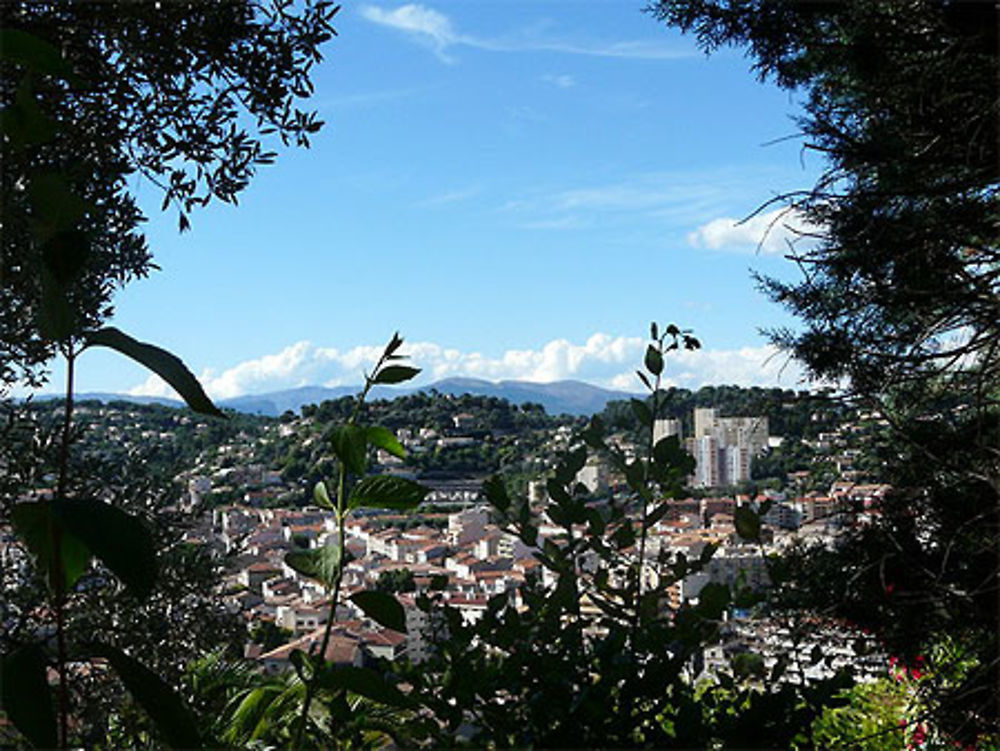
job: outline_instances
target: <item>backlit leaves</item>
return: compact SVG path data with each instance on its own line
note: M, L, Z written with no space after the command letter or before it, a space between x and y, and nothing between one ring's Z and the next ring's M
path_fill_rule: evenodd
M351 491L348 503L349 508L382 508L404 511L416 508L428 493L429 489L414 481L402 477L381 475L366 477L360 480Z

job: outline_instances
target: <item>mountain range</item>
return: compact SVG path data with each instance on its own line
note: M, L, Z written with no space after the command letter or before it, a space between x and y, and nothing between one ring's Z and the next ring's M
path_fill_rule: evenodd
M516 404L531 402L541 404L549 414L591 415L602 410L609 401L628 399L635 394L601 388L579 381L567 380L544 383L510 380L495 382L476 378L452 377L416 388L376 386L371 393L371 399L389 399L421 391L436 391L443 394L469 394L502 398ZM215 403L222 408L230 408L243 413L276 416L288 411L297 412L303 406L358 393L361 387L355 386L323 387L319 386L303 386L296 388L219 400ZM139 403L155 403L178 407L183 406L179 400L157 397L93 392L77 394L77 400L124 401ZM56 395L43 395L34 398L60 398Z

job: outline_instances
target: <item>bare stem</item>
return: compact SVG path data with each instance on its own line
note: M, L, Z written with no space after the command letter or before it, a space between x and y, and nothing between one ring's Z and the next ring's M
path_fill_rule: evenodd
M325 656L329 643L335 618L346 559L345 544L345 519L348 512L346 494L346 469L342 461L339 465L336 508L338 527L338 563L331 589L331 602L323 637L318 655L319 665L325 664ZM307 722L310 706L316 690L317 676L315 672L306 682L306 693L292 748L299 749ZM375 384L376 375L389 356L385 351L376 364L371 375L366 375L364 387L358 398L347 424L355 425L365 401L371 389Z
M69 708L68 677L66 673L67 653L65 635L65 606L66 584L64 576L62 554L62 532L60 526L50 520L53 556L53 568L51 575L54 592L54 602L57 642L57 657L59 721L59 748L68 748L68 724ZM70 341L64 351L67 363L66 393L62 434L59 459L59 476L57 488L57 498L65 498L68 487L68 473L73 405L73 387L75 354Z

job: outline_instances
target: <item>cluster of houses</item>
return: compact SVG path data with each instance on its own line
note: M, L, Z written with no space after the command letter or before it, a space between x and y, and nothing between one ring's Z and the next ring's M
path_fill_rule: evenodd
M439 594L470 623L481 617L491 597L506 594L514 606L521 606L519 589L529 576L539 577L543 584L551 582L552 573L539 564L535 554L546 538L564 531L553 524L540 524L535 547L493 523L487 506L473 504L454 512L405 515L386 513L357 513L345 522L347 560L334 624L327 639L327 660L357 666L377 657L404 658L416 664L428 658L431 622L417 603L417 596L435 581L446 583ZM285 554L294 549L317 549L335 542L337 531L332 515L317 508L269 509L240 504L217 507L211 513L211 523L191 535L191 540L214 546L231 562L224 595L230 608L244 617L251 628L266 625L282 630L287 642L269 650L256 643L247 644L246 653L270 672L289 668L289 655L296 649L317 648L324 638L331 601L323 586L285 563ZM671 608L696 599L704 586L711 582L757 588L768 584L765 556L787 544L795 533L830 539L837 534L840 515L834 513L850 502L869 503L885 490L883 486L840 486L827 496L814 495L793 499L775 495L765 516L764 545L747 545L735 532L734 517L737 506L752 502L748 497L672 500L669 512L650 529L647 550L650 562L683 553L689 560L697 558L708 544L718 547L706 568L673 583L668 590ZM409 591L396 592L406 616L406 633L390 631L369 620L350 598L353 593L382 586L387 579L410 582ZM657 583L657 566L646 567L650 585Z

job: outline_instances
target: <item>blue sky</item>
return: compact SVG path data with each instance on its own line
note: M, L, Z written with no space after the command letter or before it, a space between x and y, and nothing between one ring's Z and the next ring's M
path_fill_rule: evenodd
M815 157L803 157L798 139L764 145L794 133L795 98L755 79L740 51L724 51L708 59L687 39L641 12L641 3L583 1L467 2L348 4L337 17L338 36L325 48L325 61L316 71L313 104L327 124L310 149L281 151L275 166L263 168L237 207L213 206L192 216L192 231L179 236L174 215L160 213L157 193L142 182L135 185L149 214L148 235L160 272L119 292L114 326L177 353L219 398L307 384L358 383L361 370L394 330L401 330L426 381L449 375L548 380L571 378L630 389L650 319L692 327L706 348L668 363L668 377L683 386L722 383L797 385L797 370L769 356L759 328L793 323L754 289L749 269L790 277L795 269L781 256L794 216L780 218L757 250L774 213L736 227L733 223L779 192L811 186L821 165ZM78 390L166 393L163 383L108 353L87 352L78 365Z

